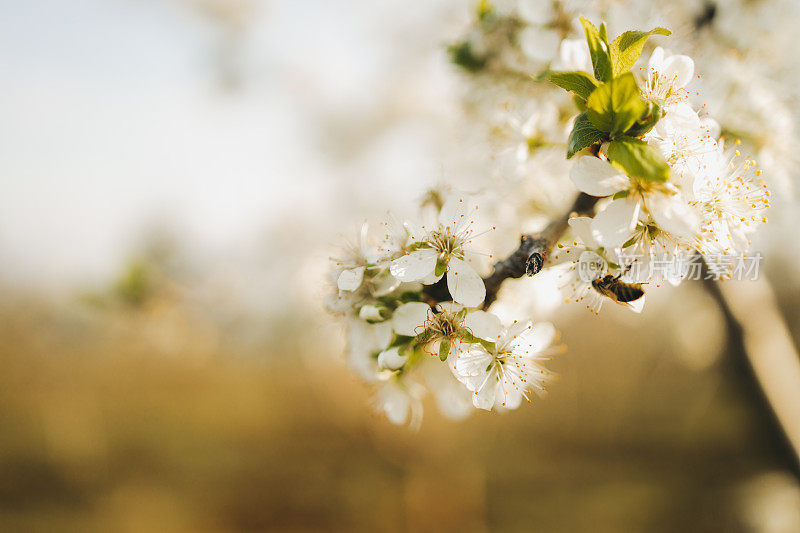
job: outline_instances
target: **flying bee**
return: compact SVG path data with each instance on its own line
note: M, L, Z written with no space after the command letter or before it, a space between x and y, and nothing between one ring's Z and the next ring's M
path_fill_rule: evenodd
M643 283L630 283L619 280L624 272L617 275L609 274L597 278L591 282L593 288L600 294L609 298L619 304L630 308L636 312L640 312L644 303L644 291L642 287Z

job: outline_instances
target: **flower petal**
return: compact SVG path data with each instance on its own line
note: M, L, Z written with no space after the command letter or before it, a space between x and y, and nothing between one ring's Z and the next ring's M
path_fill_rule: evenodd
M652 216L659 228L680 238L690 238L698 233L700 229L700 219L696 212L677 195L656 195L647 199L647 204Z
M354 291L361 285L363 278L365 266L342 270L337 281L337 285L340 290L347 291Z
M592 156L584 156L579 158L570 171L570 178L579 190L593 196L601 197L610 195L624 189L629 185L630 181L625 174L619 171L608 162Z
M442 312L449 314L453 314L456 313L465 307L461 304L450 301L445 301L447 302L442 302L437 305L437 309Z
M392 319L392 326L395 332L401 335L414 336L422 332L425 323L428 317L430 306L422 302L409 302L398 307L394 312Z
M409 394L404 390L394 383L390 381L385 384L378 392L378 401L390 422L396 425L404 424L408 418L412 400Z
M662 47L658 46L653 51L651 55L648 63L648 67L653 70L659 71L662 70L662 66L664 59L665 51Z
M407 254L392 261L390 265L390 272L395 278L405 282L416 281L424 278L435 271L438 253L435 249L429 248L424 248Z
M645 302L645 294L643 296L634 301L628 303L629 309L636 313L641 313Z
M676 129L685 130L699 130L701 124L698 114L689 105L684 102L679 102L667 107L666 114L656 125L658 128L663 123ZM674 134L674 130L670 131L667 128L668 134Z
M591 229L591 225L592 219L589 217L572 217L567 221L575 236L584 244L586 248L597 248L598 244L593 235Z
M506 390L502 387L496 387L496 402L499 402L504 409L511 410L517 409L521 404L523 396L518 390Z
M613 201L602 211L595 216L591 224L592 233L598 243L605 247L613 249L622 245L629 239L635 227L639 212L639 202L627 199L618 199Z
M681 88L687 85L691 81L694 70L694 62L690 57L683 55L673 55L664 59L660 73L661 75L670 81L671 85L676 88Z
M606 260L594 251L586 250L581 253L578 262L576 273L580 281L584 282L584 286L591 288L590 282L604 275L607 269Z
M454 194L448 197L440 211L438 220L441 226L449 228L452 233L457 233L470 222L474 209L472 202L458 195Z
M378 357L378 365L380 368L394 371L400 369L405 363L409 356L400 355L398 347L394 347L380 353Z
M420 282L424 285L431 285L439 281L443 276L443 274L439 275L436 275L435 271L429 274L420 280Z
M496 392L497 388L496 384L486 384L479 390L474 392L473 397L473 405L477 408L487 410L491 410L494 405L496 397ZM490 380L497 379L493 376L490 376Z
M498 339L502 327L500 319L492 313L478 310L468 314L464 322L464 326L476 337L494 342Z
M482 279L467 262L451 256L447 273L447 279L448 289L454 301L462 304L467 307L476 307L482 303L485 297L485 287Z
M548 322L539 322L532 325L517 336L517 338L513 344L519 351L528 356L533 356L541 352L546 348L550 346L555 338L556 330L554 326Z

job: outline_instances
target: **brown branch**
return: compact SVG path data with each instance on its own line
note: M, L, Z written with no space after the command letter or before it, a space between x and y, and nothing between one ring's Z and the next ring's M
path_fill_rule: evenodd
M765 436L768 443L785 467L800 481L800 462L796 451L788 434L756 373L752 360L753 355L748 353L745 337L745 329L726 299L719 285L720 282L711 276L708 265L701 255L702 286L714 301L722 313L726 328L726 354L728 355L726 368L736 380L758 415L756 423L760 425L759 432Z
M514 252L505 259L495 263L493 273L484 280L486 295L483 305L484 309L488 308L495 300L503 281L509 278L519 278L524 275L533 276L542 269L547 255L552 248L568 228L568 220L574 214L580 215L591 214L595 205L600 198L581 193L575 198L571 207L563 214L549 223L541 232L534 234L523 234L520 239L520 245Z
M483 309L488 308L495 300L503 281L510 278L519 278L524 275L533 276L541 270L548 253L568 228L568 220L574 214L582 215L591 214L595 205L601 199L580 192L576 197L571 207L563 214L549 223L541 232L534 234L525 234L521 235L519 247L506 258L495 263L492 274L483 279L486 290L486 296L483 303ZM423 290L423 296L426 302L432 305L440 302L453 300L447 288L446 280L443 276L437 283L425 286Z

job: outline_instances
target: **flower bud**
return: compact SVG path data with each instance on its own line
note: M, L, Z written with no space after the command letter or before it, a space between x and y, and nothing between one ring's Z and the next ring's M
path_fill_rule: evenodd
M400 355L398 347L393 347L380 353L378 357L378 366L383 369L390 370L398 370L404 365L408 357L403 355Z
M368 304L361 307L359 313L359 318L365 321L372 323L381 322L385 320L381 313L381 308L375 305Z

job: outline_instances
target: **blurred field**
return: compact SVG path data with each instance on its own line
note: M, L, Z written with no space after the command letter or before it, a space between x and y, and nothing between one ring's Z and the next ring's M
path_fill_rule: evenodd
M208 319L176 296L151 297L135 303L65 305L21 295L8 295L0 312L0 531L24 531L444 530L631 531L798 531L800 494L781 466L735 381L724 379L725 368L702 354L691 363L671 320L656 320L657 311L645 316L642 327L631 328L631 318L614 310L595 320L590 331L570 327L570 316L560 318L571 350L555 367L563 376L548 398L504 416L479 413L462 424L442 419L429 404L420 433L394 427L368 409L369 393L339 360L340 345L319 342L331 331L325 323L269 336L270 324L263 324L264 336L244 343L241 334ZM683 287L684 300L700 311L690 318L701 327L712 350L721 346L718 318L695 288Z

